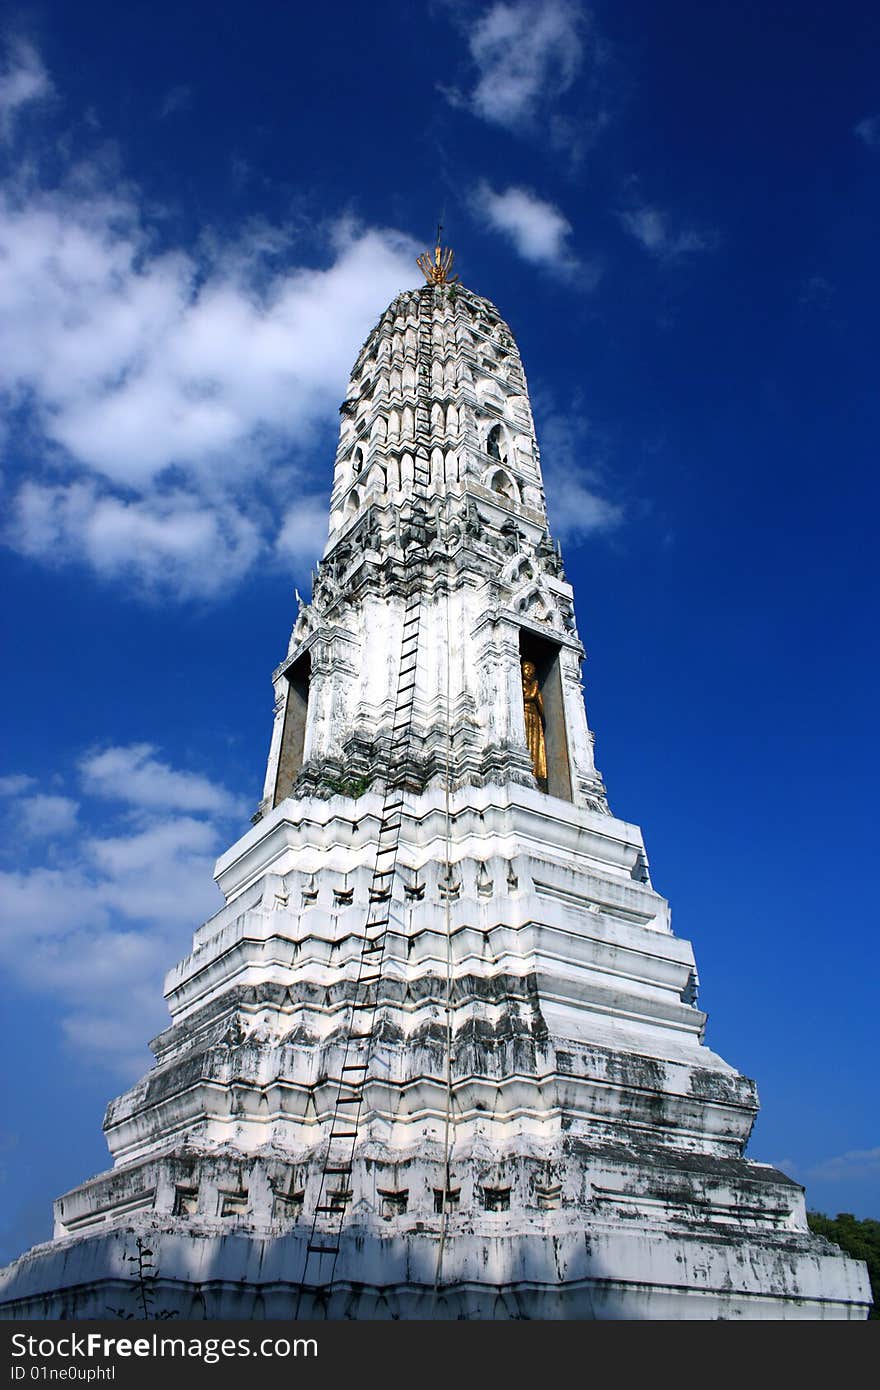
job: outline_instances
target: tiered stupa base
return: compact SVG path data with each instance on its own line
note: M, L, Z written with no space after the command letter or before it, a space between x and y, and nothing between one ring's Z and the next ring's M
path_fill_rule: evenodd
M157 1066L109 1108L105 1128L117 1166L56 1202L56 1237L0 1274L0 1316L90 1318L142 1312L145 1289L152 1315L188 1318L862 1318L870 1301L863 1267L807 1229L802 1189L779 1172L741 1157L758 1106L753 1084L705 1047L691 948L670 932L667 903L651 888L641 835L635 826L516 785L462 789L451 802L450 875L441 851L448 824L440 790L407 798L398 868L404 886L385 951L363 1103L350 1174L321 1188L362 939L381 797L286 800L221 859L217 877L229 903L196 933L195 950L168 977L172 1026L154 1042ZM309 1238L335 1243L340 1219L314 1213L329 1198L344 1208L338 1258L305 1256ZM152 1253L143 1287L133 1262L139 1235ZM452 1019L451 1105L447 1081L447 999ZM442 1264L438 1274L444 1186L447 1192Z

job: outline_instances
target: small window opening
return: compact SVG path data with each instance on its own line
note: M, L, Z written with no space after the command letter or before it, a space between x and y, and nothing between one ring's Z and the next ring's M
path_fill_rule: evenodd
M446 1201L445 1205L447 1211L454 1210L459 1207L461 1191L460 1188L448 1188L446 1191ZM434 1211L439 1214L442 1213L444 1206L444 1194L443 1189L433 1189L434 1201Z
M501 449L502 435L501 426L495 423L489 431L486 442L486 451L489 456L501 462L506 460L502 457Z
M307 651L288 670L286 674L289 685L285 713L274 800L275 807L291 793L294 783L303 763L310 680L310 656Z
M173 1214L178 1216L196 1214L198 1209L199 1191L197 1187L178 1185L175 1191Z
M273 1218L277 1220L295 1219L301 1214L304 1204L304 1189L285 1192L276 1190L274 1194L273 1213Z
M232 1192L220 1192L220 1217L231 1217L245 1215L248 1209L248 1193L246 1189Z
M511 1187L499 1188L485 1186L481 1188L482 1205L486 1211L495 1212L509 1211Z
M379 1195L381 1199L381 1215L383 1219L389 1220L406 1212L408 1204L408 1189L397 1191L385 1191L379 1190Z

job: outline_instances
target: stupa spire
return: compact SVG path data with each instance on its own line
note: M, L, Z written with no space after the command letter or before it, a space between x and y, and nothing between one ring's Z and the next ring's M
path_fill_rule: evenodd
M417 258L417 263L422 271L429 286L456 283L459 279L458 275L450 277L450 273L454 260L454 252L449 248L441 247L442 223L438 223L435 245L433 256L428 250Z
M587 722L573 594L548 525L540 458L522 362L511 331L490 302L448 279L453 260L438 240L422 286L394 298L358 353L342 406L326 547L274 678L275 713L263 795L251 828L216 863L225 905L195 932L192 950L165 980L171 1025L152 1042L156 1066L108 1107L104 1128L115 1166L56 1201L55 1238L0 1274L0 1310L8 1317L99 1317L124 1303L135 1241L150 1241L154 1306L185 1317L532 1318L859 1317L868 1305L865 1269L808 1232L801 1187L743 1154L758 1107L754 1083L706 1047L692 947L672 934L668 904L653 887L640 828L611 814Z

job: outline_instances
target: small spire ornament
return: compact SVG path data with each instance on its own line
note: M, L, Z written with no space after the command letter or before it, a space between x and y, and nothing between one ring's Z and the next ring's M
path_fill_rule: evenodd
M440 240L442 225L438 225L436 242L433 257L428 250L417 258L417 262L429 285L453 284L459 280L458 275L450 276L450 272L454 261L454 253L452 249L441 247Z

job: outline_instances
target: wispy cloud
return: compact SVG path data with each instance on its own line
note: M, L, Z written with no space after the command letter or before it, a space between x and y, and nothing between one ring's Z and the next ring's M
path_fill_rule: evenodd
M187 84L179 84L171 88L165 93L158 112L159 119L163 120L181 111L187 110L191 106L193 98L193 88Z
M861 119L853 128L855 134L869 149L874 150L880 149L880 114Z
M625 507L609 495L601 454L588 419L577 405L565 411L550 401L539 398L536 407L538 437L541 444L541 459L553 533L560 541L577 544L596 534L616 530L625 520Z
M143 1070L148 1058L143 1043L167 1023L161 983L169 965L189 950L192 930L223 903L212 880L215 857L240 815L241 799L229 790L189 770L173 766L153 750L138 746L82 758L79 795L38 796L46 844L35 863L24 858L14 872L0 872L0 961L5 972L20 990L55 1000L63 1034L82 1060L129 1080ZM101 806L108 794L128 802L126 828ZM71 840L67 835L71 815L78 814L83 834ZM52 839L46 817L53 805L57 817ZM132 780L112 787L113 775Z
M317 554L320 550L327 531L327 505L322 497L306 500L290 507L285 511L276 540L276 552L292 559L304 554Z
M595 134L606 118L602 109L579 121L576 129L553 114L557 101L573 86L588 53L598 62L598 50L591 13L573 0L501 0L487 8L476 21L469 21L466 29L469 52L477 77L468 92L454 86L441 89L451 105L466 108L484 121L519 134L541 130L543 136L558 145L577 145Z
M25 106L46 98L52 93L52 83L39 55L33 46L24 39L18 39L9 44L5 62L0 70L0 133L6 141L11 138L16 119Z
M80 761L79 768L85 790L91 795L124 802L140 808L224 814L242 814L246 808L222 786L199 774L176 770L156 756L157 750L153 745L143 743L123 746L114 746L88 753Z
M486 181L482 181L474 192L472 203L475 214L487 229L500 232L509 239L522 258L568 280L578 275L586 288L594 288L600 273L595 265L581 263L571 248L572 225L559 209L527 188L512 186L497 194Z
M880 1146L869 1149L851 1150L824 1160L808 1169L806 1175L808 1179L830 1181L867 1179L880 1177Z
M45 837L63 835L72 832L77 823L78 805L77 801L67 796L40 793L23 799L17 808L18 824L23 833L30 837Z
M413 282L416 246L405 234L341 218L325 229L319 267L292 259L293 231L286 227L244 226L237 240L221 242L204 235L198 246L168 245L136 188L81 150L59 179L41 174L40 149L24 149L18 172L0 191L0 401L6 406L7 473L14 478L20 458L28 467L9 497L5 542L27 555L54 565L78 561L136 593L208 598L231 588L263 557L277 556L290 566L289 546L279 543L279 520L294 488L310 524L299 529L315 548L297 559L306 573L317 547L307 447L332 429L352 358L386 303ZM7 77L8 105L34 89L33 51L16 54Z
M28 774L10 774L0 778L0 797L16 797L36 784L36 779Z
M717 234L713 232L675 224L669 214L655 205L644 204L618 213L619 220L627 232L649 253L662 260L671 260L691 253L713 250L717 244Z

